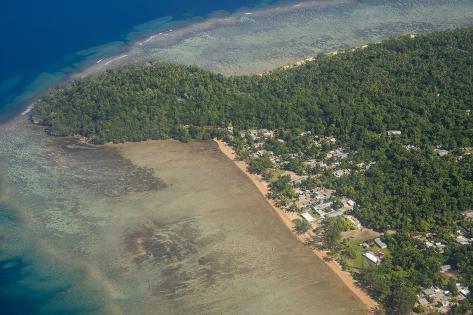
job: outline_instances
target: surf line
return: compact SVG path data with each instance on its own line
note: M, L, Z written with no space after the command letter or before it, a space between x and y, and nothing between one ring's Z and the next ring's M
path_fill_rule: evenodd
M104 65L107 65L115 61L117 61L121 59L125 58L129 55L126 54L121 56L120 56L112 59L106 62Z
M27 115L30 111L31 112L34 106L34 102L33 104L31 104L20 114L23 116Z

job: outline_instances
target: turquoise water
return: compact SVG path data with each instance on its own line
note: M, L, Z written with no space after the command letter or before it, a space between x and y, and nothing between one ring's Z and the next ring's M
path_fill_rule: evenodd
M244 7L265 6L275 1L247 0L227 0L223 1L207 0L194 1L190 0L161 0L157 1L145 0L114 0L96 1L86 0L75 3L57 0L34 1L26 0L4 1L0 4L0 35L2 39L2 48L0 52L0 117L18 112L18 108L38 92L62 80L91 58L99 59L111 54L119 52L135 36L140 36L149 31L163 30L180 21L192 19L203 19L217 11L221 14L229 14ZM166 17L153 23L148 21Z
M203 251L208 265L222 273L217 279L231 288L238 285L224 266L237 264L241 255L226 255L225 262L219 261L214 246L221 250L220 239L241 237L241 228L205 237L194 243L194 232L199 231L200 213L186 220L184 225L177 224L172 207L165 216L165 230L170 236L194 244L188 249L172 242L165 250L180 249L183 253L175 256L176 261L165 266L135 265L123 251L123 234L139 240L149 238L160 246L163 235L147 235L147 229L154 225L144 219L153 217L157 210L155 194L171 205L175 201L159 191L166 186L149 169L137 167L113 150L90 148L76 145L74 141L47 137L41 128L29 124L25 115L0 124L0 296L2 314L108 314L134 313L132 305L142 305L141 313L157 308L160 314L173 313L158 308L166 304L172 311L196 302L206 306L198 290L179 295L181 283L212 283L217 278L207 270L192 273L188 271L184 254ZM72 12L61 15L68 7L60 5L50 12L48 2L43 2L34 9L37 15L22 11L25 1L6 4L0 14L13 14L17 19L5 18L0 20L9 25L21 24L20 17L29 18L37 24L45 16L52 14L53 26L65 19L76 26L56 30L58 34L50 37L64 42L64 47L56 47L43 37L48 33L38 25L38 33L27 34L32 26L19 25L17 36L10 30L6 37L10 49L0 51L2 63L0 91L2 101L0 116L4 118L21 111L34 96L80 70L99 71L106 67L134 61L154 59L197 65L226 74L256 73L322 53L378 41L390 36L473 25L473 0L357 1L346 0L290 2L285 6L266 7L272 2L188 1L169 3L168 11L155 9L165 4L154 1L140 1L129 14L123 13L123 1L103 2L94 10L88 0ZM244 261L256 275L266 275L276 262L266 260L267 255L258 261ZM165 298L158 293L150 294L150 278L166 288ZM110 24L95 34L94 27L110 14ZM263 284L252 292L257 297L252 302L265 298ZM224 310L225 302L215 300L213 314ZM265 252L248 246L245 256ZM242 9L231 15L241 5L257 5L258 9ZM241 297L240 292L229 289L229 296ZM285 274L272 283L279 284L289 276ZM266 236L249 234L245 236L263 240ZM148 36L171 29L175 30L155 37ZM85 20L90 24L85 28L76 25ZM169 159L169 167L176 167L174 159ZM210 13L221 8L228 13ZM337 301L320 300L318 305ZM139 14L140 3L147 11ZM281 246L294 244L281 240ZM175 18L159 18L169 14ZM117 61L113 56L125 56ZM167 276L174 271L177 276ZM112 6L108 12L107 2Z
M274 1L242 0L216 1L212 0L192 1L187 0L159 1L140 0L131 2L122 0L98 1L85 0L75 4L58 0L36 1L20 0L0 3L0 34L4 43L0 53L0 121L8 119L22 111L36 95L62 81L77 70L98 59L118 53L127 47L128 43L148 33L166 29L177 23L192 19L202 19L218 10L220 14L229 14L243 7L266 6ZM60 262L38 251L39 246L31 241L33 231L28 230L23 224L19 209L5 203L0 203L0 292L1 314L75 314L102 313L105 303L101 294L94 294L95 288L84 283L84 271L64 268ZM28 169L32 167L31 156L16 156L32 149L28 141L33 141L29 135L11 134L2 129L0 139L0 163L5 169L0 174L0 191L5 192L5 180L12 179L26 191L34 191L40 183ZM16 157L20 169L18 173L10 163ZM32 195L27 197L38 202L44 198ZM42 173L42 169L37 169L38 174ZM81 288L76 287L80 282Z

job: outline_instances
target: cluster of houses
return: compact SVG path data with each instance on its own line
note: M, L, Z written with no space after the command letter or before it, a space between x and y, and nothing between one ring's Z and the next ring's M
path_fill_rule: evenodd
M437 250L440 253L444 253L446 246L447 248L446 242L443 241L437 238L437 235L434 233L427 233L424 235L418 235L413 237L417 239L424 243L425 247L429 248L433 248Z
M424 244L425 244L425 246L429 248L433 248L437 249L439 253L444 253L444 251L447 246L447 245L441 242L432 242L428 240L426 240Z
M345 214L353 209L355 205L354 201L350 199L342 198L342 202L343 206L338 209L333 209L334 201L324 201L327 197L333 194L334 190L330 190L318 188L315 193L321 193L326 195L322 197L317 196L316 198L319 198L320 202L316 204L317 203L307 203L307 199L305 199L305 204L303 201L303 205L310 215L310 211L322 220L326 218L343 217L349 220L357 229L361 229L362 226L358 219L352 215Z
M375 251L368 251L363 253L363 256L369 261L375 264L379 264L382 260L384 258L384 254L381 250L377 250ZM379 237L372 240L368 240L361 244L359 245L362 247L366 249L368 249L375 245L381 249L385 249L387 248L387 244L385 244Z
M434 149L435 152L441 157L445 156L449 154L449 152L448 150L444 149L440 146L436 146ZM402 135L402 131L398 130L387 130L386 133L389 137L398 137ZM420 148L412 144L408 144L403 146L408 150L417 150Z
M310 223L322 220L329 217L344 217L350 221L356 228L361 229L363 225L352 215L345 214L355 207L355 201L345 198L339 198L343 205L342 207L334 207L335 190L328 189L321 187L317 187L313 189L302 189L300 185L302 181L307 179L310 176L303 174L297 174L291 171L281 171L286 162L282 156L277 156L273 152L264 149L265 142L269 139L276 139L284 144L284 139L277 139L277 135L274 131L266 129L251 129L240 133L241 138L251 139L251 146L248 142L245 147L250 157L255 158L261 157L267 155L283 175L288 175L291 179L292 185L298 196L295 202L302 211L301 218ZM351 170L340 168L341 161L348 159L349 155L342 147L336 147L337 138L331 137L322 137L315 135L311 135L311 132L303 132L299 135L302 137L310 136L313 145L320 147L327 143L329 148L324 153L324 159L308 159L303 162L308 168L319 167L328 170L336 177L341 177L350 174ZM286 159L297 158L305 158L302 152L287 154ZM229 126L226 130L233 134L233 127Z
M418 300L416 305L421 307L427 313L433 312L442 313L442 314L447 313L451 307L471 294L468 287L461 285L461 283L456 283L456 288L455 292L451 292L448 290L444 290L434 287L424 289L421 294L418 295ZM415 238L422 241L427 248L434 248L440 253L444 253L445 249L450 243L446 241L439 239L435 233L426 233L425 235L415 236ZM465 236L462 230L457 230L454 238L454 242L463 246L473 243L473 240ZM451 265L446 264L440 267L440 273L446 275L444 277L456 279L455 273L452 270ZM467 217L468 211L463 214Z
M436 287L425 288L418 296L416 307L421 306L425 312L431 313L429 312L447 313L450 308L457 303L462 300L468 297L470 293L469 289L459 283L456 283L456 292L452 292L448 290L443 290Z
M264 156L268 156L282 174L290 176L292 185L298 196L295 202L302 211L301 218L310 223L322 220L331 217L343 217L352 222L356 228L361 229L362 226L358 219L352 215L346 214L355 208L355 202L347 198L334 198L336 191L322 187L317 187L313 189L302 189L300 185L302 181L307 179L310 176L303 174L297 174L291 171L282 171L281 169L288 161L283 161L283 157L275 155L273 152L264 149L265 142L269 139L276 139L284 144L284 139L277 139L277 135L274 131L266 129L250 129L252 130L242 131L239 135L244 139L250 137L252 144L246 143L245 148L251 157L255 158ZM311 168L316 167L320 167L331 172L336 177L341 177L350 174L351 170L340 168L341 162L348 159L349 155L342 147L336 147L337 140L333 137L324 137L312 135L310 131L300 133L301 137L310 136L313 145L320 148L324 144L328 144L328 148L322 159L308 159L304 161L305 165ZM288 154L286 158L305 158L302 152ZM334 199L338 199L343 205L340 207L334 207ZM233 127L229 126L226 131L233 133ZM374 162L367 164L362 167L368 169Z
M331 159L336 160L330 165L324 165L326 169L330 169L335 177L339 178L343 176L349 175L351 172L351 170L346 168L340 168L341 161L346 160L348 157L348 153L344 151L344 149L340 147L337 148L333 150L332 150L327 153L325 158L328 159L326 160Z
M349 220L357 229L361 229L362 226L358 219L352 215L344 214L354 208L355 204L354 200L349 199L343 199L344 203L342 207L337 210L333 210L333 201L324 202L323 199L319 199L321 202L317 204L308 202L309 199L307 198L301 203L306 206L302 208L306 210L301 216L309 223L314 222L318 220L322 220L326 218L337 217L343 217ZM327 190L319 188L315 191L319 193L322 191L326 191L324 193L329 196L333 193L333 190ZM316 215L317 219L314 217Z
M296 174L285 167L290 159L300 158L308 169L320 168L338 178L354 172L368 170L376 161L356 164L357 168L343 168L343 165L348 165L352 163L349 159L349 154L341 147L336 146L337 140L333 137L320 137L307 132L300 133L301 137L310 136L312 145L322 148L323 158L306 157L303 152L292 153L281 156L275 154L265 145L270 138L284 144L284 139L279 139L274 131L266 129L244 131L240 134L243 139L249 139L243 144L250 159L259 157L268 156L274 165L273 171L290 176L291 184L297 195L291 203L297 206L295 216L300 215L300 219L304 220L312 227L327 218L336 217L342 217L348 220L358 229L364 228L357 218L351 214L356 205L353 200L335 195L337 191L319 186L311 189L306 189L302 183L310 177L305 172ZM417 306L421 306L424 310L446 313L450 307L470 294L468 288L458 283L455 293L433 287L424 289L418 296ZM363 257L369 262L375 264L381 264L388 246L378 237L361 243ZM436 249L439 253L443 253L450 242L438 238L434 233L427 233L416 237L427 247ZM473 239L467 236L459 229L453 240L460 245L468 245L473 243ZM386 135L393 138L403 135L400 130L387 130ZM441 157L449 154L449 151L435 146L434 151ZM448 264L441 267L441 273L449 274L451 268ZM473 218L473 210L463 212L464 218ZM408 150L419 150L417 146L410 144L403 146ZM470 154L473 150L465 150L464 154ZM233 127L228 127L228 132L233 133Z
M445 249L447 246L447 242L437 238L437 235L434 233L426 233L425 235L415 236L415 238L421 240L427 248L434 248L440 253L444 253ZM460 245L468 245L473 243L473 239L465 236L462 230L457 230L457 233L455 237L455 242Z

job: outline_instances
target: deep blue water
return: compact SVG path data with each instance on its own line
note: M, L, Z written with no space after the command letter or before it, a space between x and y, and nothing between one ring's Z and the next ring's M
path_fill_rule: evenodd
M126 42L127 36L135 26L160 17L172 16L174 20L181 20L199 16L204 18L214 11L221 10L233 12L243 7L253 7L258 5L261 0L83 0L79 1L49 0L12 0L0 2L0 36L1 40L0 59L0 121L20 112L25 106L25 101L52 83L51 74L58 73L63 74L75 70L73 66L88 56L75 53L96 46L116 41ZM86 314L102 304L97 294L97 302L89 298L95 294L88 294L87 301L80 301L81 294L71 293L71 283L80 281L81 274L64 274L58 271L52 262L38 262L35 257L43 256L23 250L26 246L15 240L15 221L7 214L11 212L6 205L0 204L0 225L13 228L5 240L0 234L0 243L13 242L19 251L17 255L13 257L3 251L4 246L0 246L0 314L10 315L19 314ZM62 301L64 295L74 297L74 301ZM268 5L274 1L265 1ZM58 75L59 80L65 76Z
M72 55L77 51L114 41L124 41L127 33L135 26L163 16L172 16L176 21L196 16L205 17L213 11L222 10L233 12L242 7L254 7L262 0L100 0L65 1L61 0L15 0L0 2L0 37L2 42L0 52L0 117L17 112L23 100L17 99L41 72L51 73L79 61L79 57ZM41 85L41 82L35 82L35 86Z
M24 266L22 264L21 259L12 259L10 260L0 262L0 279L1 283L0 290L1 308L2 314L7 314L11 315L18 314L34 314L35 310L35 306L37 302L44 298L33 292L28 292L29 290L20 287L18 284L22 279L22 270ZM23 292L17 293L23 289Z

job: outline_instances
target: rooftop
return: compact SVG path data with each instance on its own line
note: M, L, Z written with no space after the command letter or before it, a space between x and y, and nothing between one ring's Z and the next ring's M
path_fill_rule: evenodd
M379 258L375 256L372 252L365 252L367 253L363 253L364 258L365 257L372 262L376 264L379 263Z
M301 215L306 221L310 223L310 222L314 222L315 221L314 217L307 212L303 213Z
M384 242L382 242L380 238L375 238L375 240L374 240L377 245L381 248L383 249L388 247L387 246Z

